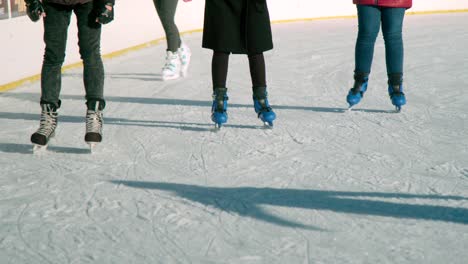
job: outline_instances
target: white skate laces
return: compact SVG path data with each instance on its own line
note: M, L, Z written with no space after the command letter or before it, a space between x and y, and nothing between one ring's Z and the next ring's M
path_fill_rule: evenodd
M162 79L165 80L169 80L179 78L181 69L181 62L179 56L180 55L176 52L167 51L166 60L165 64L162 70Z
M57 121L58 113L52 109L50 105L43 105L42 112L41 110L40 126L36 133L39 134L49 137L53 134L55 130L57 125Z
M86 119L86 133L93 133L102 134L103 115L102 111L98 110L87 110Z
M90 145L91 149L93 148L95 144L101 142L102 140L103 115L103 111L99 110L99 106L100 102L99 101L95 103L94 109L88 109L86 115L86 127L85 142L86 142Z
M57 126L58 111L49 104L41 104L41 112L40 125L37 131L31 135L31 141L34 145L33 152L40 150L42 148L46 148L50 138L52 138L55 134L55 130Z

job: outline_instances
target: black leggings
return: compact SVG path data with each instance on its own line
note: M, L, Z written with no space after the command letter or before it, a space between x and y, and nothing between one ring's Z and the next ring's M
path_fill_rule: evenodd
M163 27L166 35L167 45L167 50L174 52L176 52L181 45L181 41L179 31L174 21L178 0L153 0L155 7Z
M212 76L213 88L225 88L226 84L228 69L229 57L230 53L224 52L214 51L212 61ZM250 72L252 81L252 87L266 87L266 70L264 57L262 52L258 54L248 54Z

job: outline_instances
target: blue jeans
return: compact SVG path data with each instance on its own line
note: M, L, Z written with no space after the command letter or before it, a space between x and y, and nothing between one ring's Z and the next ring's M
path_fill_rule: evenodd
M375 42L382 24L383 35L385 42L387 74L403 73L403 60L404 52L402 34L402 27L406 8L390 8L361 5L357 5L359 28L355 51L355 72L370 73L373 59Z

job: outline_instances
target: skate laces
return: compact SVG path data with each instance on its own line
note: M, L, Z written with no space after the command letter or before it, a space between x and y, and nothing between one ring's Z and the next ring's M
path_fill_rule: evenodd
M54 132L57 125L57 119L58 113L50 109L46 109L41 111L40 126L36 133L43 135L48 136Z
M87 110L86 119L86 133L97 133L101 134L103 120L103 116L102 111L96 110L98 111L91 110Z
M227 109L227 103L228 97L226 93L227 89L223 88L225 89L221 89L213 94L213 107L212 111L215 112L225 112Z
M356 82L353 87L350 91L355 95L359 93L361 94L361 96L365 93L367 89L368 82L369 81L365 80L362 82Z
M267 95L268 95L266 90L262 90L264 91L254 91L254 95L253 97L255 104L256 111L259 113L264 112L269 112L273 110L269 104Z
M214 100L213 105L213 111L216 112L225 112L226 110L226 102L228 99L228 98L225 94L224 96L220 98L216 96L213 96Z
M165 64L163 67L163 71L166 70L175 71L177 66L177 61L178 63L179 58L177 54L170 51L167 51L166 60Z
M389 85L389 95L391 99L398 96L405 96L405 94L403 92L403 88L401 84L399 85Z

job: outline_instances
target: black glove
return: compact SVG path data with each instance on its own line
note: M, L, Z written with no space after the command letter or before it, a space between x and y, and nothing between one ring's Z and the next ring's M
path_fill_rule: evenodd
M41 2L38 0L26 0L27 14L30 19L34 22L37 22L41 17L44 12L45 12Z
M97 17L96 21L101 24L106 24L114 20L114 5L113 3L109 1L110 2L104 2L103 6L97 11Z

